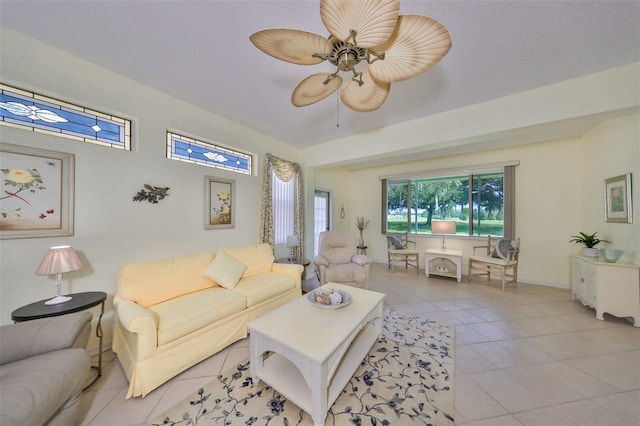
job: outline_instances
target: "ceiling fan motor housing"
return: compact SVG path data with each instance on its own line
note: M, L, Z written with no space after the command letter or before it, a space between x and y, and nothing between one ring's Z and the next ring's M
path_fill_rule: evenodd
M344 41L338 41L333 46L329 60L333 64L337 66L342 71L352 71L359 62L368 58L368 49L364 48L361 48Z

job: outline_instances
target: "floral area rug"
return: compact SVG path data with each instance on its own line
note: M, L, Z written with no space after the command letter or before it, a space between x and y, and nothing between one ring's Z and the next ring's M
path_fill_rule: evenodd
M426 318L415 316L405 316L385 307L384 330L330 410L325 421L325 425L437 425L453 425L454 398L453 381L455 328L442 326ZM311 417L262 381L255 385L251 381L249 360L220 375L213 381L153 421L152 425L264 425L301 426L314 425Z

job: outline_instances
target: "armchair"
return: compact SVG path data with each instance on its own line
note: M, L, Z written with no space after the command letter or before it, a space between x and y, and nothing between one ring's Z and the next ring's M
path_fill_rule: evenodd
M469 257L468 272L468 281L470 281L472 276L476 276L487 275L488 280L491 280L491 272L498 272L501 280L503 292L507 282L513 282L514 288L517 284L517 271L519 256L520 238L514 240L494 238L487 236L487 245L478 246L474 246L472 256ZM473 273L473 267L479 268L480 272Z
M88 312L77 313L0 326L0 425L65 425L80 424L83 415L79 401L81 392L86 385L90 375L90 360L85 348L90 333L92 314Z
M408 240L408 233L392 233L386 235L388 248L388 259L389 267L393 274L394 262L398 261L404 262L406 270L410 266L415 267L419 274L419 253L416 248L416 244L414 241Z
M365 255L357 253L355 241L352 235L348 232L336 231L328 231L320 233L318 247L318 254L314 258L314 263L318 268L320 281L320 285L331 282L350 284L360 288L368 289L369 277L370 259Z

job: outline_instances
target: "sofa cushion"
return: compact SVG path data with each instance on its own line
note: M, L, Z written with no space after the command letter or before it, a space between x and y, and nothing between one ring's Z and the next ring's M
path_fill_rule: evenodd
M0 422L3 426L14 425L38 425L47 423L59 410L73 417L70 412L76 409L79 404L77 397L85 386L90 373L90 365L89 358L85 350L80 348L59 350L38 355L0 366L0 384L1 388L0 409Z
M273 252L269 244L265 243L246 247L236 248L224 248L223 250L242 263L247 266L242 278L265 272L271 271L274 260Z
M201 274L228 289L232 289L240 279L242 275L247 268L247 266L236 259L223 250L219 250L216 256L209 266Z
M123 299L133 301L145 307L149 307L167 300L208 288L218 285L202 275L202 271L210 264L214 257L213 253L202 253L169 259L129 263L121 268L118 279L118 293Z
M155 305L149 308L158 318L158 346L164 345L231 315L238 313L247 307L245 297L233 291L220 287L216 287L181 296Z
M275 272L264 272L241 279L233 290L233 291L243 295L246 299L247 303L247 307L252 307L264 301L277 296L291 289L295 288L295 280L291 275Z

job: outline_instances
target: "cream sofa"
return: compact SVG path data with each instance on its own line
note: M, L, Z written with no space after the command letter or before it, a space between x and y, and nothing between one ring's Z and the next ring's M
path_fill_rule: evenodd
M275 263L271 248L267 243L254 246L222 249L215 253L204 253L164 260L129 263L121 268L118 276L117 291L113 301L118 318L115 328L112 348L117 355L130 384L126 398L144 396L176 375L231 344L247 336L249 321L300 296L303 267L299 265Z

